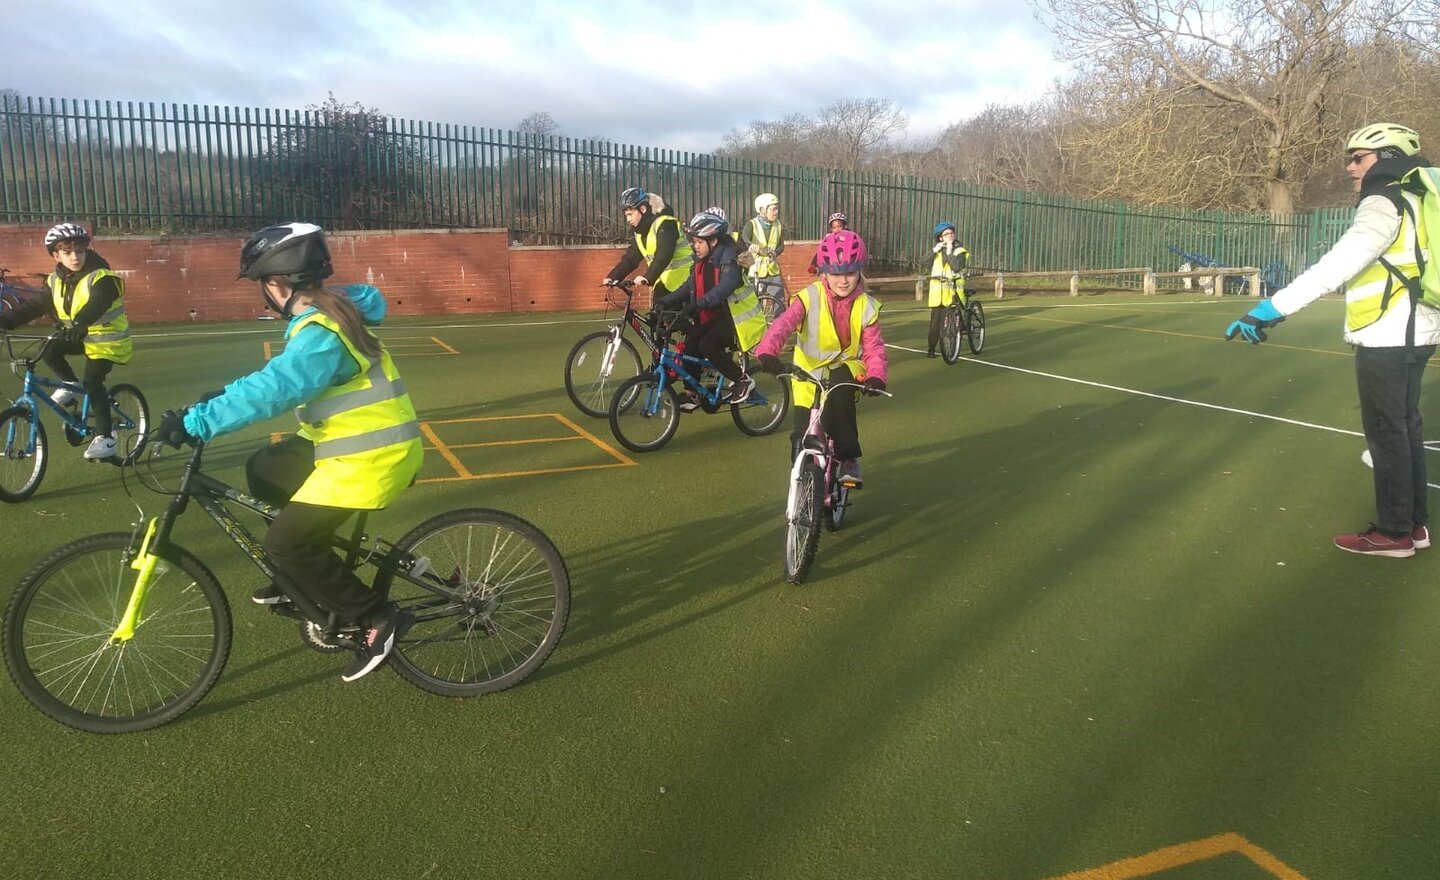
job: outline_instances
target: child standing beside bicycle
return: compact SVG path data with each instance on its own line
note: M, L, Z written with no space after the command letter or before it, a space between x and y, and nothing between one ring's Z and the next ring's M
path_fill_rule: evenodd
M722 375L733 384L730 396L722 402L736 404L747 400L754 389L754 383L732 356L732 351L744 352L753 348L765 330L765 318L754 290L745 283L727 218L719 209L711 208L696 214L685 227L685 233L695 256L691 274L674 293L657 300L656 310L680 308L682 317L694 317L694 323L684 343L686 351L709 360ZM680 406L683 411L692 411L700 406L699 398L688 387Z
M874 395L887 389L888 363L879 318L881 303L864 291L863 271L869 255L864 241L853 231L843 230L828 234L817 247L817 265L821 278L798 292L785 310L771 324L755 351L764 371L778 374L784 367L778 356L790 334L797 334L793 357L796 366L819 379L833 383L855 382L863 385L865 394ZM838 462L838 481L855 490L863 485L859 461L862 453L859 441L854 388L840 388L830 395L820 424L833 442ZM813 383L793 379L791 385L795 408L791 456L809 428L809 410L818 395Z
M162 440L176 446L194 438L205 441L295 408L302 425L296 435L255 452L245 466L251 494L282 509L265 535L264 548L283 576L320 608L362 629L361 648L341 678L348 682L367 674L385 661L403 624L397 609L360 581L332 548L332 535L354 512L386 508L412 483L422 464L421 435L415 411L388 351L367 327L379 324L387 309L381 291L366 284L324 289L321 281L334 272L322 229L309 223L292 223L260 229L242 246L240 276L260 283L267 306L289 320L284 349L261 370L231 382L222 393L178 413L166 412L158 429ZM256 604L275 605L291 600L273 583L251 597Z
M58 262L46 281L50 296L33 298L0 315L0 328L12 330L46 314L55 322L57 339L46 348L42 362L63 381L82 385L95 421L96 435L84 453L84 458L95 462L118 456L105 380L113 367L131 361L132 345L124 302L124 281L100 254L90 249L91 235L78 223L61 223L48 230L43 240L47 250ZM76 394L62 387L50 396L62 407L75 401ZM79 354L84 356L83 377L78 378L66 357Z
M936 347L940 340L944 311L953 298L958 297L962 308L967 304L967 297L964 287L964 273L969 264L969 252L958 244L956 228L950 221L942 221L933 228L935 243L932 249L933 257L929 274L928 305L930 309L930 319L927 346L927 357L932 358L936 356Z
M760 194L754 201L756 215L746 224L742 239L751 260L748 271L751 283L758 294L771 294L778 303L785 301L784 281L777 261L785 246L783 226L779 220L780 207L778 197L769 192Z

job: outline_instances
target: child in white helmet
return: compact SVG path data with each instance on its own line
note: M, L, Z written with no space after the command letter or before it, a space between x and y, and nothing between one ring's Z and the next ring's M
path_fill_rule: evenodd
M780 210L778 197L773 193L767 192L759 195L754 202L756 214L745 226L742 236L742 241L752 258L748 273L752 286L758 295L763 296L768 293L783 303L785 296L784 280L778 265L778 257L784 250L784 230L779 218Z
M113 422L105 380L113 366L130 363L132 346L124 303L124 281L97 252L90 249L91 235L78 223L61 223L51 228L44 237L45 248L58 262L46 282L51 296L35 298L0 316L0 327L9 330L47 314L56 324L58 339L47 347L42 362L63 381L83 385L97 434L83 454L86 460L99 461L122 455L113 436ZM66 406L76 398L73 392L63 388L52 393L52 401ZM83 378L78 378L66 357L78 354L84 357Z

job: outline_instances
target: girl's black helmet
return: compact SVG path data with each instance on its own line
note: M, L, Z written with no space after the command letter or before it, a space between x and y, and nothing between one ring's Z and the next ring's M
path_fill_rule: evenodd
M333 274L333 267L322 229L314 224L294 222L288 224L266 227L253 234L242 247L238 278L246 278L258 281L271 276L281 277L294 288L321 280Z

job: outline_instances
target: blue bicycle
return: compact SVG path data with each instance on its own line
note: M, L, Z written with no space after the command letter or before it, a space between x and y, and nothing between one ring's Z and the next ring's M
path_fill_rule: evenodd
M681 406L675 387L677 380L693 392L701 410L708 414L717 412L728 400L727 380L710 361L677 351L673 339L681 328L681 323L672 317L655 334L658 346L651 368L621 383L612 397L609 408L609 420L613 434L622 445L635 452L647 452L661 449L677 431ZM755 383L753 392L742 402L729 403L730 412L737 427L748 436L770 435L781 426L790 407L791 397L788 383L751 367L749 355L743 355L746 371ZM699 375L698 380L686 367L692 367Z
M0 331L13 372L23 380L21 393L9 407L0 412L0 501L12 503L24 501L34 494L43 479L48 462L48 438L39 416L43 407L49 407L61 420L67 440L73 446L79 446L97 433L89 424L90 410L88 398L80 384L56 381L36 375L35 368L57 336L23 336ZM141 392L133 385L117 384L109 387L109 402L112 412L113 430L120 456L105 460L115 464L133 462L143 451L150 422L148 406ZM41 342L33 355L15 353L13 340L31 340ZM55 402L47 391L63 390L71 392L78 404L65 405Z

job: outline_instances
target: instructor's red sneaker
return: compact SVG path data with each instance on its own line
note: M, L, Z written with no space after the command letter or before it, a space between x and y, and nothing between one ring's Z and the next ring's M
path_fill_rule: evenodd
M1428 526L1424 525L1419 525L1415 527L1410 536L1416 550L1425 549L1431 547L1431 541Z
M1411 536L1390 537L1379 531L1372 522L1368 530L1360 533L1337 535L1334 539L1335 546L1345 551L1359 554L1401 558L1412 557L1415 553L1415 543Z

